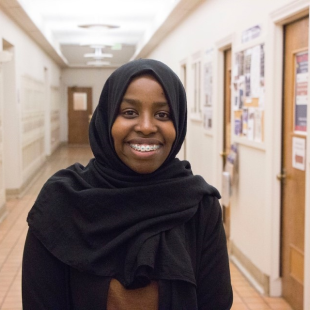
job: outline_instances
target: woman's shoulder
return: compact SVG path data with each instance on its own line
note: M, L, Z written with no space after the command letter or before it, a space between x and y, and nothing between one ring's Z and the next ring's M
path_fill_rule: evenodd
M61 183L63 182L68 183L72 185L75 181L83 179L86 180L87 170L88 165L86 166L85 166L78 162L75 163L65 168L59 170L49 177L43 187L45 187L53 184L54 183Z
M193 220L196 224L194 225L199 227L203 230L208 227L208 228L213 227L216 223L222 219L222 207L219 200L221 197L218 190L209 184L207 192L203 197L199 204L198 208Z

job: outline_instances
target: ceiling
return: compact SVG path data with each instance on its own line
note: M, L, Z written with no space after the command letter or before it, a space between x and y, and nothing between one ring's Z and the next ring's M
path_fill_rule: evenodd
M76 67L80 68L95 67L117 67L130 60L146 56L170 30L185 17L192 8L202 0L0 0L0 6L10 16L62 67Z

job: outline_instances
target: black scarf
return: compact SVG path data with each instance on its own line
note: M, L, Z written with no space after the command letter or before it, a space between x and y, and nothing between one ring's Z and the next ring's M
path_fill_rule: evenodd
M194 216L204 195L209 194L219 196L218 191L209 185L199 176L193 176L189 163L175 158L182 145L186 132L186 97L183 86L177 76L163 63L152 60L135 60L117 69L109 78L105 84L97 107L90 123L90 144L95 157L86 167L77 164L58 172L46 182L27 218L31 230L52 254L64 263L80 270L98 275L117 278L127 288L145 286L151 279L174 280L182 280L195 285L195 274L183 240L182 225ZM141 175L133 171L121 162L114 149L111 128L116 116L122 98L131 80L135 77L145 73L152 74L160 83L164 90L169 103L176 132L176 138L168 158L160 168L151 174Z

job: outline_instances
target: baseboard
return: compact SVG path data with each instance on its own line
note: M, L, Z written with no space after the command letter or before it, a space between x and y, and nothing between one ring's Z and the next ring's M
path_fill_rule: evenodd
M5 219L8 213L6 209L6 204L4 203L0 208L0 223Z
M254 265L238 248L231 240L230 242L230 259L256 289L262 294L269 296L270 292L270 288L269 285L270 281L269 276L265 274Z
M18 198L22 196L29 187L33 184L43 171L42 168L44 166L45 162L43 162L27 179L22 185L20 188L8 189L6 189L6 196L8 199L13 198Z
M46 162L50 157L52 155L48 156L44 155L45 159L44 162L42 159L40 166L38 166L34 172L30 175L22 185L20 188L6 189L6 197L9 198L17 198L22 196L29 187L33 184L43 171L42 169L44 166ZM52 154L53 154L59 149L63 146L68 144L65 142L61 142L55 149Z

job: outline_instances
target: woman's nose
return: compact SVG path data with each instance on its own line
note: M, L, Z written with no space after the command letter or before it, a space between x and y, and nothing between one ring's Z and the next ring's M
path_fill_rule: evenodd
M144 135L148 135L153 133L157 131L157 126L156 126L154 117L153 117L149 115L141 115L138 117L138 121L135 129L140 132L144 134Z

